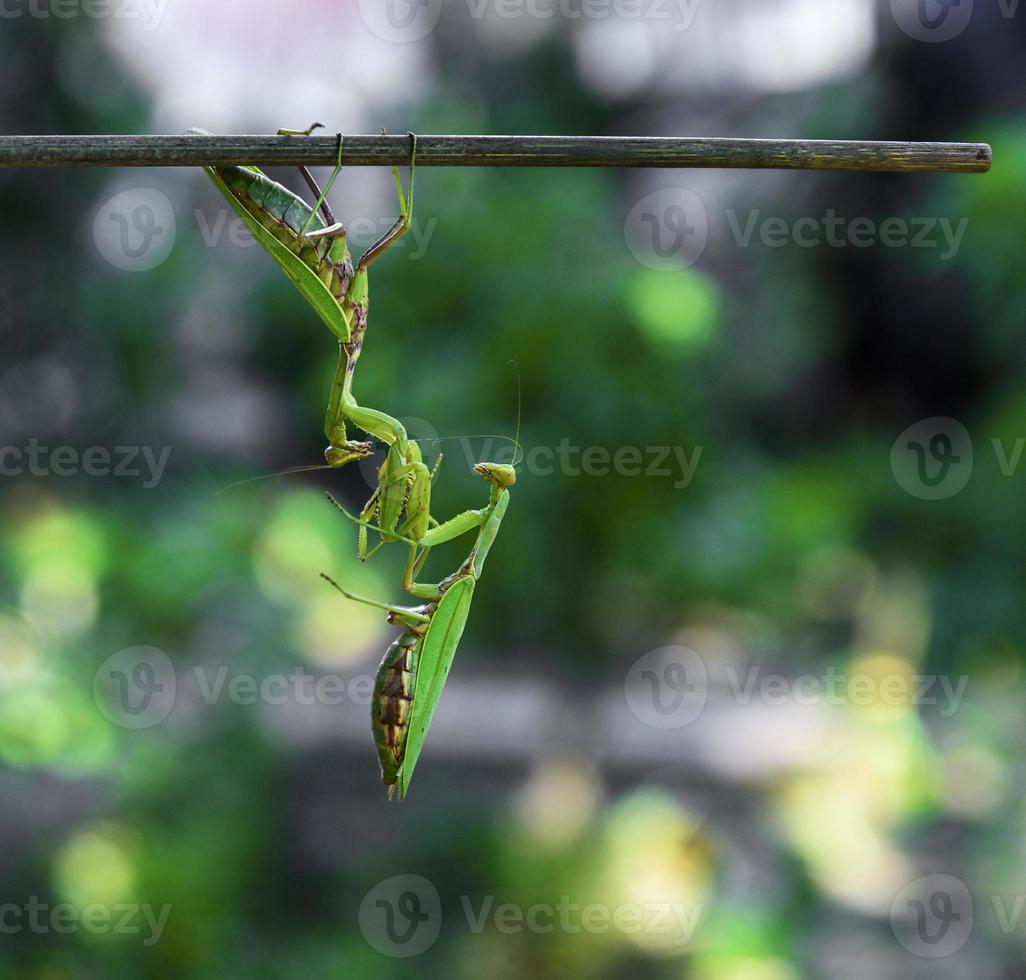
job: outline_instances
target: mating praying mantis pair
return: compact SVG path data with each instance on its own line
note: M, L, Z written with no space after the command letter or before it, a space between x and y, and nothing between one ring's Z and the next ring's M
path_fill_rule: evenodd
M349 599L387 610L389 622L405 630L390 647L377 674L372 703L372 726L385 785L404 799L469 614L474 588L509 503L509 489L517 479L514 465L480 462L473 469L490 483L489 501L485 508L466 511L440 524L429 512L433 472L425 465L418 446L398 419L358 404L352 390L355 367L363 346L369 311L368 269L409 229L412 215L417 138L411 133L409 191L405 193L397 168L392 168L401 212L388 230L353 264L343 224L335 219L325 198L342 168L343 138L339 133L336 167L322 191L306 166L298 169L317 200L313 207L253 166L207 168L208 174L254 236L313 307L339 344L339 359L330 391L324 429L329 444L324 455L329 466L338 467L371 454L371 443L348 438L347 422L387 444L387 455L378 472L378 484L358 518L350 514L329 494L329 499L358 529L358 555L367 558L367 530L379 532L382 544L399 541L408 547L402 589L425 604L415 607L394 606L351 594L327 575L321 576ZM432 548L477 530L471 553L455 573L433 585L415 581ZM303 130L279 130L279 135L308 136L320 123Z

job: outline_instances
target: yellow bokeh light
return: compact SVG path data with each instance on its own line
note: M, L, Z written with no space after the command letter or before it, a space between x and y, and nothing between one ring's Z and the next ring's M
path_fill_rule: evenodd
M40 765L59 757L70 736L70 723L58 699L49 692L39 687L13 690L0 698L0 756L13 765L29 766Z
M680 955L688 949L701 922L713 875L711 843L701 831L699 822L689 814L669 795L655 791L644 791L627 798L611 810L606 829L604 878L610 908L631 907L640 910L641 928L622 935L633 944L651 955Z
M25 684L37 676L41 665L41 641L24 619L18 616L0 614L0 688Z
M112 751L112 735L108 726L79 686L52 675L41 674L31 685L12 688L0 694L0 758L9 764L24 767L44 767L73 774L96 771L108 763Z
M944 759L944 792L946 808L950 812L967 819L985 819L1005 800L1009 786L1009 778L999 755L982 745L962 745L951 751Z
M38 561L30 567L22 583L20 594L21 609L49 636L66 639L83 634L91 627L97 616L99 601L95 580L91 572L82 566L64 562L58 555L49 559Z
M80 832L70 839L58 853L54 863L55 886L63 900L81 907L94 903L109 905L131 901L134 896L136 877L133 861L120 833L115 828L98 827Z
M700 965L695 972L695 980L800 980L799 974L787 963L777 958L744 956L719 958L708 963Z
M592 773L578 760L563 760L556 762L547 762L535 771L521 790L515 804L517 820L524 833L535 843L551 847L565 846L578 837L588 825L594 814L597 802L597 788Z
M21 571L26 574L36 565L49 563L58 560L66 566L73 566L92 578L100 577L106 568L108 559L107 548L103 532L97 523L88 516L54 507L50 507L31 518L16 534L13 541L12 554Z
M264 594L287 605L304 602L316 584L319 571L333 567L335 557L329 541L328 530L318 510L324 507L324 518L328 517L327 506L323 499L301 490L285 495L255 546L253 560L255 575Z
M913 665L903 658L886 652L872 652L855 657L850 663L847 674L846 704L855 712L861 714L868 720L883 722L896 721L915 708L918 686Z
M361 657L370 649L378 647L383 655L388 635L384 612L373 607L346 600L332 589L325 587L307 595L298 625L298 645L306 661L325 667L336 667Z

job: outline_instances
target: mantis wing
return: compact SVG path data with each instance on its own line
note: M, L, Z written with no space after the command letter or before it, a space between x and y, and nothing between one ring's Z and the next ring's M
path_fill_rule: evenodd
M474 577L466 576L456 581L443 597L436 609L424 640L417 677L405 756L398 774L397 784L399 799L405 797L428 730L436 710L467 620L476 583Z
M325 324L341 343L348 342L351 334L349 320L334 296L308 265L286 247L246 209L220 176L217 168L208 167L204 169L257 240L265 249L316 311ZM194 135L211 135L204 130L193 129L188 132ZM241 168L262 175L261 170L253 165ZM313 228L324 228L315 216Z

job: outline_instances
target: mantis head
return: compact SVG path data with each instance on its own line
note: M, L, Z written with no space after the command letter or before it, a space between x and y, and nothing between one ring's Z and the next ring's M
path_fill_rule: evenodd
M340 446L328 446L325 452L325 460L330 467L337 468L356 460L364 458L372 454L373 448L370 442L356 442L350 441Z
M514 467L510 465L490 463L479 463L474 466L474 471L487 479L496 486L502 488L512 487L516 482L516 472Z

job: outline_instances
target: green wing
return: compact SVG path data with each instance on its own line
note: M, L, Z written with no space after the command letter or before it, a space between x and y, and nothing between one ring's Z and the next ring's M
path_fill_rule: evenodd
M397 786L400 800L405 797L428 730L436 710L467 620L476 582L473 577L467 576L460 579L445 593L434 614L423 643L416 683L405 757L398 774Z
M287 248L244 207L221 177L216 168L204 168L215 184L258 241L265 249L316 311L325 324L341 343L349 342L351 331L347 316L331 292L308 265ZM205 131L193 128L188 134L201 135L211 135ZM263 173L258 167L249 166L241 168L259 174Z

